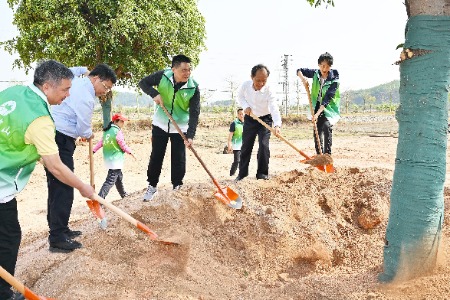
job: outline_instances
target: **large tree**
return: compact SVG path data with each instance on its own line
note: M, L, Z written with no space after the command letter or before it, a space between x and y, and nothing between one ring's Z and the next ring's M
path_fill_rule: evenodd
M440 245L444 211L444 201L443 194L446 170L447 133L448 127L448 100L450 88L450 0L406 0L405 5L408 18L405 30L405 40L400 61L400 105L396 113L399 126L399 136L390 202L390 212L385 241L383 271L379 277L380 281L407 280L428 273L435 268ZM332 0L307 0L311 5L334 4Z
M172 56L181 53L190 57L196 63L201 52L205 47L205 20L198 10L196 0L69 0L65 1L55 0L8 0L8 4L14 12L14 22L19 32L18 36L2 43L5 49L11 54L17 52L20 57L13 64L28 71L33 63L41 59L56 59L69 66L78 65L92 67L99 63L106 63L115 69L120 84L135 84L145 75L167 66Z
M396 113L399 126L399 137L396 156L392 190L390 200L390 212L386 235L383 272L378 278L382 281L403 280L412 278L431 271L435 266L440 245L444 211L444 202L443 193L446 171L446 160L448 117L447 103L450 84L450 0L405 0L408 19L405 38L400 64L400 105Z

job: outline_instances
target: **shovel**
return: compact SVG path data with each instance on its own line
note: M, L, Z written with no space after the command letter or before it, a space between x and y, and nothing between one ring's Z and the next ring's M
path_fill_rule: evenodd
M312 116L311 118L313 125L315 136L319 150L319 156L314 157L313 160L317 160L318 162L316 165L318 168L327 173L332 173L335 171L332 162L333 164L333 162L330 155L331 162L327 163L326 165L326 160L321 161L325 164L320 165L320 159L324 157L322 151L320 140L317 127L317 124L314 119L314 111L312 105L311 92L310 94L309 83L306 81L303 82L307 94L308 96L311 115Z
M99 225L102 229L106 229L107 227L107 220L104 212L98 201L92 200L86 200L88 206L92 212L96 217L99 223ZM93 151L92 138L90 138L89 141L89 152L90 174L90 182L91 186L95 188L94 175L94 170Z
M49 298L37 295L34 293L20 282L8 272L3 268L0 265L0 277L2 278L12 286L26 298L26 299L31 300L54 300L53 298Z
M149 235L151 239L166 244L179 244L178 242L162 240L158 238L158 235L143 223L135 219L116 206L102 198L96 194L94 194L93 197L93 201L97 203L100 203L108 208L124 219L129 222L142 231Z
M212 180L215 185L218 189L218 190L214 195L218 200L232 208L237 209L241 209L242 205L242 200L238 194L229 187L221 187L206 166L197 153L191 145L189 148L201 164ZM188 142L187 138L181 130L178 125L162 103L160 106L171 121L185 142Z
M322 171L326 171L322 164L321 165L315 164L314 159L313 159L306 154L306 153L299 149L297 147L287 140L280 134L276 134L274 129L251 112L250 116L261 124L266 128L272 132L273 134L286 143L290 146L306 159L301 162L306 163L307 163L312 165ZM331 158L332 157L323 155L318 158L323 158L324 161L328 162Z

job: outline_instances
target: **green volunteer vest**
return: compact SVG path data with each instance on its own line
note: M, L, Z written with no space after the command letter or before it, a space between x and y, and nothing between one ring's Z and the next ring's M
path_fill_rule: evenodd
M238 148L240 149L242 145L242 141L243 125L243 121L242 123L239 119L235 119L234 122L235 126L235 130L233 134L232 139L233 149Z
M171 69L167 69L164 73L157 89L160 94L166 108L172 116L177 124L182 128L188 126L189 116L189 103L194 94L198 84L191 78L189 78L186 84L175 93L173 84L170 78L174 77ZM154 118L157 124L168 124L169 120L163 110L158 106L156 110Z
M105 166L110 169L120 169L123 164L124 158L124 153L117 142L116 136L120 129L117 125L112 124L110 129L109 129L103 133L103 154L104 158Z
M335 95L323 112L331 124L335 124L340 118L340 102L339 81L338 83L338 87L336 91ZM311 91L311 96L313 107L313 109L316 105L320 88L320 74L318 69L313 76L313 81ZM325 81L325 82L322 88L322 95L324 95L332 83L336 82L336 80L332 80L330 81Z
M25 133L29 125L36 119L43 116L51 116L46 102L30 88L25 86L14 86L0 92L0 195L0 199L20 192L26 185L36 164L36 162L40 157L34 145L25 144Z

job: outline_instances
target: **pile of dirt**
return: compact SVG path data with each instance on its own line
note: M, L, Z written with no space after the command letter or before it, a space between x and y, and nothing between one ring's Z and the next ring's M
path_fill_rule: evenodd
M383 169L338 168L335 173L327 174L314 168L281 173L267 181L247 178L237 183L225 182L245 200L242 210L235 210L222 204L214 198L211 183L185 186L179 191L161 191L152 203L142 203L140 191L123 200L113 203L157 232L162 240L180 241L180 245L168 245L153 240L126 221L108 211L108 228L102 231L91 217L77 222L84 232L82 240L84 248L69 254L52 254L48 252L46 237L42 234L29 234L22 243L21 252L27 254L21 257L18 273L25 284L40 294L59 299L318 299L323 297L340 298L341 294L354 295L355 299L371 290L377 295L375 278L380 269L391 186ZM321 291L321 284L346 285L343 289L335 288L332 293ZM366 276L356 279L351 274L365 269ZM337 272L342 275L329 280Z

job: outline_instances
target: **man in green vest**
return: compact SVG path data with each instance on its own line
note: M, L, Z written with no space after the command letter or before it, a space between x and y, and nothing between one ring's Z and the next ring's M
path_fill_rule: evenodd
M148 188L144 196L144 201L151 201L157 193L157 188L167 145L169 138L171 143L171 180L174 190L180 189L183 184L183 179L186 172L186 148L191 146L194 138L198 122L200 111L200 93L197 82L191 78L191 61L186 55L175 55L172 60L172 67L169 69L158 71L142 79L139 84L140 88L147 94L150 95L157 106L152 123L152 150L147 171L147 180L149 184ZM163 104L187 138L186 144L175 127L160 106Z
M61 162L55 140L55 127L49 109L49 105L59 105L68 95L74 75L65 65L53 60L49 60L39 63L35 71L33 83L28 86L14 86L6 89L0 93L0 232L0 265L13 276L14 274L21 237L21 230L18 218L16 195L22 190L28 182L37 161L41 158L45 167L61 181L79 190L82 196L90 198L94 193L94 189L88 184L84 183L67 167ZM24 299L21 295L12 291L10 285L0 278L0 299Z

